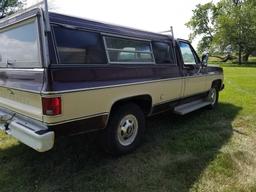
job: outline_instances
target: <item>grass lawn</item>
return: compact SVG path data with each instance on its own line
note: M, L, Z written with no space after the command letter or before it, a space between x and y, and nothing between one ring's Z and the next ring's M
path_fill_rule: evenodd
M256 63L256 57L250 57L249 59L249 63L250 62Z
M249 56L248 62L240 64L242 65L240 66L238 63L237 59L231 60L233 61L228 60L227 62L221 62L223 61L219 58L213 57L209 57L209 63L216 64L223 63L220 65L232 67L256 67L256 57L251 56L250 58Z
M36 152L8 136L0 133L0 192L35 192L62 192L81 191L85 192L96 191L136 192L149 191L175 191L179 192L198 191L214 192L218 191L233 192L256 191L256 72L256 68L251 67L224 67L226 89L220 95L220 103L216 110L203 109L185 116L178 116L168 113L149 118L145 138L141 147L133 153L119 158L114 158L101 151L97 144L97 140L95 134L60 139L52 151L41 154Z

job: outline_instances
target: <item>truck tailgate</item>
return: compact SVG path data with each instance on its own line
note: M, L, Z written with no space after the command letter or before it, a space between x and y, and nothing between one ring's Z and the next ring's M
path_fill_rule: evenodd
M0 108L4 108L16 113L41 121L42 121L42 106L41 95L40 93L43 85L44 73L44 69L0 69Z

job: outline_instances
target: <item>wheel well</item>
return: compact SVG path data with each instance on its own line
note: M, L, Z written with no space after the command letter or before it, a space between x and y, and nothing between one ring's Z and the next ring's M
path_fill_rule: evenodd
M110 114L118 107L121 105L128 103L134 103L138 105L141 109L145 115L147 115L151 112L152 104L152 99L150 95L141 95L139 96L131 97L119 100L114 103L111 108Z
M222 81L221 79L217 79L219 80L214 80L212 83L212 87L217 87L219 91L221 89Z

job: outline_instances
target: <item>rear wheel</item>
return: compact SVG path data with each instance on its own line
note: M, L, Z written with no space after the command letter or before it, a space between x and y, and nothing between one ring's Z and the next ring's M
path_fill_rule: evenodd
M116 155L125 154L135 150L140 143L145 129L145 118L144 114L138 105L131 103L126 103L128 104L121 105L114 110L111 115L109 121L108 125L104 132L102 140L103 140L103 146L107 152Z
M209 107L208 108L210 109L214 109L218 104L219 92L217 88L218 87L213 86L210 90L208 94L207 99L210 103Z

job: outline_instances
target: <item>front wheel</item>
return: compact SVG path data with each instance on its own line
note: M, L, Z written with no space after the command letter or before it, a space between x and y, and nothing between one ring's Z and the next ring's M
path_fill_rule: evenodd
M210 103L209 107L207 108L211 109L214 109L217 105L218 104L219 92L217 88L216 87L212 87L209 92L207 98L207 99Z
M125 154L130 152L136 149L139 144L144 133L145 127L145 116L144 114L138 105L131 103L126 103L128 104L121 105L114 110L111 115L109 121L108 125L105 131L104 131L102 140L103 142L103 146L107 152L116 155Z

